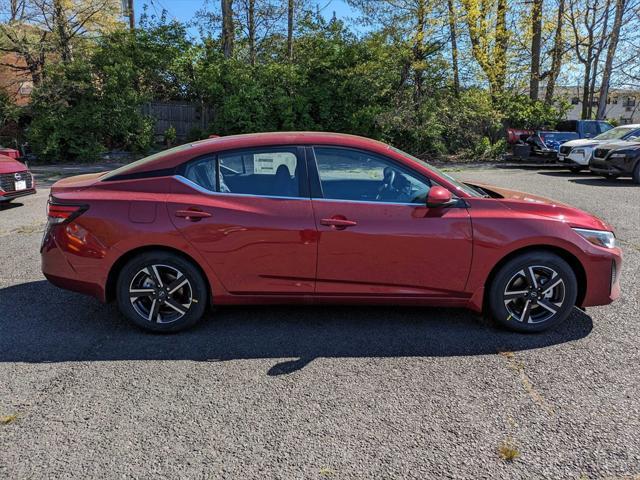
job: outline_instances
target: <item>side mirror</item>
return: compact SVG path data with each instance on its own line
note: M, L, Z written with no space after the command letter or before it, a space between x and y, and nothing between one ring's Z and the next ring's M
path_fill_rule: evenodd
M440 186L432 186L429 190L426 203L427 207L431 208L446 207L454 205L456 202L456 200L452 198L451 192L445 188Z

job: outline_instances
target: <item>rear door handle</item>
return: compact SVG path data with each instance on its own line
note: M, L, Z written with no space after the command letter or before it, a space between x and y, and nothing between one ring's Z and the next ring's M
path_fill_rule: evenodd
M197 209L186 209L184 210L178 210L174 213L176 217L185 218L185 219L193 222L201 220L202 218L206 218L211 217L210 213Z
M321 219L320 222L321 225L328 226L332 227L336 229L344 229L348 227L356 226L358 222L344 218L337 218L329 218Z

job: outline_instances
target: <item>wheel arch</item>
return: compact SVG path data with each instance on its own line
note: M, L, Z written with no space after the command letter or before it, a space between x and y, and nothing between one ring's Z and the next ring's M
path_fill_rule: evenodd
M528 253L536 251L548 252L555 254L567 262L576 276L578 291L576 299L576 305L581 305L584 300L587 289L587 281L586 272L582 264L577 257L567 250L553 245L530 245L532 246L523 247L510 252L500 259L494 266L487 277L484 283L483 311L486 308L491 284L500 268L515 257Z
M212 301L212 293L211 284L207 275L198 262L194 258L183 251L163 245L146 245L128 251L119 257L112 265L107 278L105 293L105 300L108 302L115 300L116 296L116 286L119 274L124 266L133 258L141 254L153 251L158 251L170 253L181 257L192 264L201 274L206 286L209 305Z

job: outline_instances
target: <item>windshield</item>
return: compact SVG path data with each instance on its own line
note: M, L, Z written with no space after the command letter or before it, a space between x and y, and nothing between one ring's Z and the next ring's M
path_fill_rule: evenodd
M594 137L595 140L610 140L621 139L626 137L640 130L636 127L624 126L619 126Z
M456 186L457 189L462 191L471 196L476 197L483 197L488 196L481 192L464 183L463 183L439 169L433 166L427 162L409 154L403 151L392 146L389 147L396 152L421 164L425 166L430 170L439 175L447 179L451 183Z

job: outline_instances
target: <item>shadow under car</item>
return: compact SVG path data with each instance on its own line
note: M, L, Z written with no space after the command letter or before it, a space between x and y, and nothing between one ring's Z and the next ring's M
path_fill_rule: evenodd
M114 304L104 305L91 298L58 289L45 281L35 281L0 289L0 362L21 362L36 363L82 361L163 360L219 361L272 358L278 360L266 374L271 375L287 374L300 369L316 358L345 357L396 357L413 356L430 357L486 355L505 350L514 351L541 348L585 338L593 328L591 317L576 308L567 322L542 334L517 334L487 326L477 320L477 315L461 309L399 307L322 307L306 306L230 307L218 308L193 329L175 335L164 335L145 332L128 323L119 313Z

